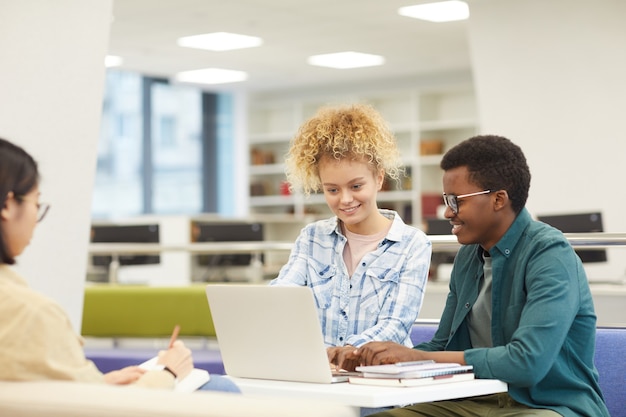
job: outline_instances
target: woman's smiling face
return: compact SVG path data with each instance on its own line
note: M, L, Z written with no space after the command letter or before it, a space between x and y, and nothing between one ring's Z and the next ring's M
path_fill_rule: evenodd
M374 173L370 164L364 161L345 159L337 160L326 157L319 162L319 174L324 194L327 204L332 211L345 225L351 232L366 234L361 232L368 230L368 222L378 211L376 199L378 191L381 189L384 178L384 172Z

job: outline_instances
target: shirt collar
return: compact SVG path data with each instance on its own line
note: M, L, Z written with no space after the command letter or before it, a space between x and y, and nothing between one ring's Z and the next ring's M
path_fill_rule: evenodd
M512 254L513 250L522 236L522 235L532 220L530 215L526 208L523 208L517 216L509 228L499 241L495 244L494 248L496 249L506 257L508 257Z
M403 233L405 229L405 224L401 217L395 211L389 210L380 210L382 214L389 218L392 218L393 220L390 230L386 237L387 240L398 242L401 241L403 237Z
M384 216L393 220L391 227L385 238L386 240L395 241L401 241L405 224L399 215L394 210L379 209L379 212ZM340 225L339 219L335 216L328 221L323 229L323 233L329 235L334 233L342 235Z

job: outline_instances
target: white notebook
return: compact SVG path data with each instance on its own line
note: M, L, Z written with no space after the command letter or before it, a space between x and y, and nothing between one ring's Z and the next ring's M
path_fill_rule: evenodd
M210 374L206 370L195 368L183 379L176 378L174 391L179 392L191 392L195 391L210 380ZM148 370L152 370L157 364L158 357L154 357L140 364L139 367Z

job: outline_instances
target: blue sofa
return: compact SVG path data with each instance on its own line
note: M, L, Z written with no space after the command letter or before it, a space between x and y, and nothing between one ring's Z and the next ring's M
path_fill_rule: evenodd
M596 334L596 340L595 363L599 373L599 382L603 392L609 410L612 417L626 417L626 328L598 328Z
M111 348L87 347L85 350L86 357L94 362L100 371L105 373L125 367L139 364L152 358L158 353L158 349L138 348ZM224 367L219 350L209 348L195 349L191 348L194 360L194 364L196 368L207 370L211 374L225 374Z
M612 417L626 417L626 328L614 328L598 327L596 333L596 340L595 363L599 373L599 382L602 390L609 410ZM412 327L411 337L414 344L431 340L436 330L437 326L433 324L423 324L417 323Z

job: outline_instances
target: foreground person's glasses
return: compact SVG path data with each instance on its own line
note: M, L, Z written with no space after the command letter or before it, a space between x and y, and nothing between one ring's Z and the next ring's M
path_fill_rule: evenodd
M37 222L41 222L46 215L48 211L50 208L50 204L36 201L34 201L27 199L22 196L17 196L16 198L24 202L28 202L36 205L38 211L37 216Z

